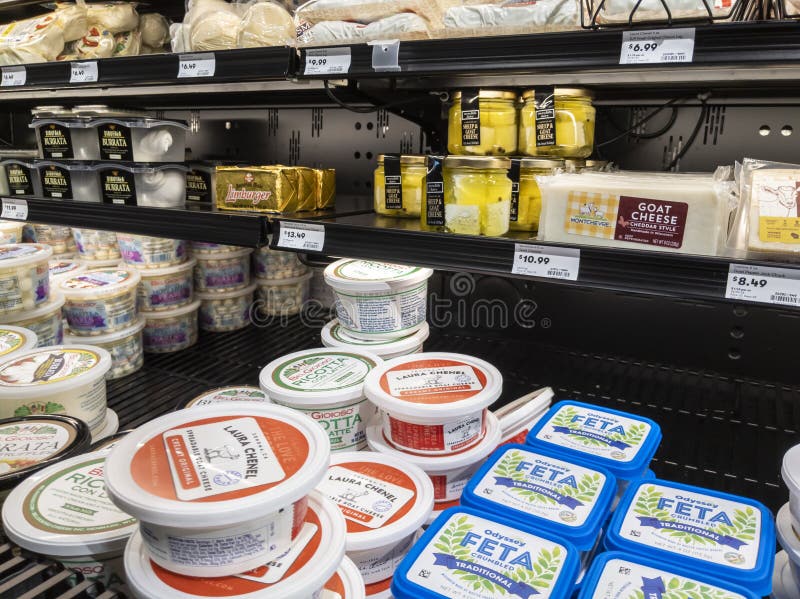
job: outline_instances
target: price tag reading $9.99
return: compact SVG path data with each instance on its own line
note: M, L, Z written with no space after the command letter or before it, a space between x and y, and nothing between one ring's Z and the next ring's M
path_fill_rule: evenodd
M305 75L339 75L348 73L351 65L351 51L349 47L334 48L327 48L309 49L305 51Z
M744 264L730 264L725 296L729 299L789 306L800 307L800 270Z
M620 64L691 63L693 59L695 28L680 28L676 29L643 31L628 31L623 33L623 39L620 57Z
M325 226L321 225L305 223L280 222L280 234L277 245L280 248L290 249L314 252L320 252L323 250L325 241Z

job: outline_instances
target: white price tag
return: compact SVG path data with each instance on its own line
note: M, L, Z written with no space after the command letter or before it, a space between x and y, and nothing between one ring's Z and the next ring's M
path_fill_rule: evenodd
M730 264L725 297L729 299L800 307L800 270L742 264Z
M280 235L278 241L278 247L283 248L317 252L321 252L324 248L325 236L325 230L324 225L310 224L306 223L280 222Z
M216 66L214 53L205 53L201 54L183 54L179 56L179 61L178 78L188 78L211 77L215 75Z
M0 214L0 218L7 219L24 221L27 220L28 214L28 206L26 200L12 199L2 199L2 213Z
M529 276L574 281L578 279L580 264L580 250L576 249L523 244L515 244L515 252L512 273Z
M90 61L86 62L75 62L71 63L70 83L89 83L98 81L98 65L97 61Z
M306 50L305 68L304 75L323 75L334 74L339 75L348 73L351 63L351 51L349 47L343 47L339 48L326 48L310 49Z
M693 59L695 32L695 28L681 28L677 29L642 31L624 31L620 59L620 64L691 63Z
M2 67L2 78L0 81L0 87L8 87L21 86L25 85L27 78L26 68L23 66Z

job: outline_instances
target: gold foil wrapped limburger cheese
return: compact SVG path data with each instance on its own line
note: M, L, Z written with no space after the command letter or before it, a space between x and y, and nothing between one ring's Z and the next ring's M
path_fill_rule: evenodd
M317 206L318 186L316 173L314 169L306 167L294 167L297 171L299 175L299 190L298 211L312 211L316 210Z
M315 169L315 173L317 178L317 188L316 209L324 209L333 208L335 204L336 180L335 173L335 169Z
M297 212L299 208L300 175L296 168L275 166L228 167L218 165L216 172L217 207L222 210L251 211L277 213Z

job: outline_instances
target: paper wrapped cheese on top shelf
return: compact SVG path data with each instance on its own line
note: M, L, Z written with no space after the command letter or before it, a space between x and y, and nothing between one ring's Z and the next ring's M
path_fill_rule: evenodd
M64 32L54 12L42 16L14 22L4 25L0 25L0 66L46 62L55 60L64 48L65 42Z
M731 185L726 180L730 170L723 168L712 174L644 173L627 172L603 173L592 172L562 174L537 178L542 194L542 212L538 237L544 241L690 254L717 255L722 248L731 210L730 195Z
M88 22L90 27L94 26L102 30L108 31L113 34L120 33L137 29L139 22L139 16L136 10L137 3L131 2L105 2L107 3L88 4Z
M104 58L110 58L114 53L116 42L114 34L107 30L103 30L97 26L91 26L82 38L69 46L65 49L65 53L70 54L74 54L78 60Z
M83 0L79 0L75 3L60 2L56 4L55 16L63 32L65 42L70 42L81 38L88 29L88 14L87 7Z
M721 19L728 17L737 1L691 0L640 0L607 0L594 0L585 4L588 15L587 22L591 22L593 17L596 24L619 24L653 22L662 22L666 23L670 20L693 19L706 19L710 18ZM665 6L669 9L668 13Z
M434 37L476 37L490 35L506 35L575 29L580 28L580 0L541 0L537 2L509 2L505 0L485 0L480 3L466 3L448 8L444 13L443 28L434 33Z
M153 49L159 49L169 43L170 39L170 23L165 17L157 13L149 13L140 15L138 32L141 34L141 41L143 45Z
M292 45L295 35L294 19L283 7L273 2L261 1L251 5L244 14L237 29L237 46L243 48Z

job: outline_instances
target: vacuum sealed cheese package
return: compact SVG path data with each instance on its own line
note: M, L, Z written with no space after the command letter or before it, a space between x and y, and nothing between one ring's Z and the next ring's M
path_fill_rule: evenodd
M94 26L101 30L107 31L113 34L120 33L137 29L139 22L139 16L136 9L137 3L133 2L107 2L103 3L93 3L88 5L88 23L90 27Z
M244 48L293 45L295 33L294 21L291 15L281 6L272 2L262 1L251 4L244 14L237 29L237 47Z
M0 65L10 65L34 63L53 61L63 51L65 43L64 32L55 13L49 13L42 16L14 22L0 26Z
M517 2L505 0L496 0L477 3L466 2L449 8L443 14L443 29L437 31L434 37L476 37L490 35L508 35L580 28L580 0L541 0L537 2Z

